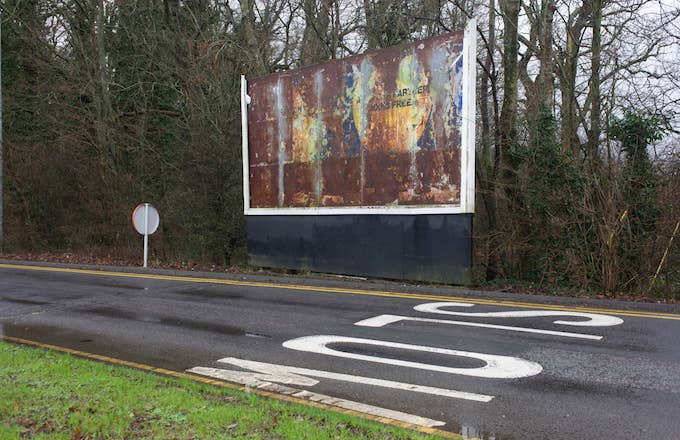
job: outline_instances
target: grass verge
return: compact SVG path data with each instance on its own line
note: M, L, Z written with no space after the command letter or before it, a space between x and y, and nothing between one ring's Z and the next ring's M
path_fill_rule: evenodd
M73 440L96 439L232 439L237 438L260 439L405 439L429 438L424 435L351 416L260 397L253 394L193 382L187 379L171 378L129 368L116 366L75 357L68 354L0 342L0 439L68 439Z

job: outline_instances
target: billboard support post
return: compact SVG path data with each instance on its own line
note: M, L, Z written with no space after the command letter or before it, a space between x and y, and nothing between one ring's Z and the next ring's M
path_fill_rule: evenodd
M466 177L464 185L464 201L461 200L466 212L474 213L475 209L475 167L476 119L476 19L470 19L465 29L463 56L464 56L463 97L463 120L461 138L461 157L462 166L465 169L464 174Z
M245 75L241 75L241 114L242 136L242 153L243 175L243 192L244 214L248 213L250 206L250 196L249 173L248 142L248 117L247 112L249 101L249 97L247 93L247 81Z

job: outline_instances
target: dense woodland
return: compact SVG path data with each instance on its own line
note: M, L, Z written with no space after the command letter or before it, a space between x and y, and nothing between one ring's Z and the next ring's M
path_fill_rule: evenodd
M394 0L183 0L3 0L2 5L2 61L5 251L64 251L138 255L141 238L131 229L129 213L139 201L151 201L162 214L161 229L152 237L153 259L242 264L246 245L242 200L239 77L289 69L460 29L474 16L478 27L477 214L475 218L475 272L478 283L503 280L605 292L640 292L680 299L680 6L677 1L611 0Z

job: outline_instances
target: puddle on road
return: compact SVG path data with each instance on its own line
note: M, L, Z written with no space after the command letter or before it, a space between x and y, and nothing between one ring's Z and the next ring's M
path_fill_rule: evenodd
M97 307L93 308L84 308L78 309L75 311L90 314L112 318L130 320L147 323L154 323L186 329L216 333L225 335L269 338L270 336L254 332L249 332L242 328L224 324L185 318L174 316L147 314L141 314L113 307Z
M148 365L152 365L176 371L182 371L187 368L186 353L181 353L177 356L169 358L161 351L156 350L154 346L144 346L135 341L129 341L124 338L118 339L109 335L100 333L96 330L85 330L78 328L36 324L28 322L14 324L6 323L0 323L0 336L26 340L84 352Z
M139 315L133 312L128 311L112 307L108 307L104 306L105 307L80 308L75 311L90 314L107 317L124 319L135 320L141 320Z
M184 296L190 298L194 297L198 298L215 299L238 299L243 298L243 294L238 294L227 292L226 290L216 289L184 289L186 290L171 291L172 294Z
M115 289L134 290L147 290L147 287L136 285L126 284L122 283L108 282L98 282L90 284L97 287L102 287Z
M44 301L38 301L18 298L6 297L0 297L0 301L4 301L13 303L17 304L28 305L44 305L51 304L50 302Z
M195 320L191 320L177 317L171 317L165 316L160 318L159 321L162 324L181 328L225 334L230 335L245 336L247 332L243 328L227 325Z
M514 438L511 436L503 435L499 435L492 432L490 433L484 432L474 427L470 426L463 425L456 432L461 435L463 440L511 440Z
M12 276L20 276L28 278L32 280L44 281L50 283L66 283L71 285L75 284L89 287L98 287L115 289L138 290L144 289L144 287L130 283L120 282L115 279L110 279L76 276L70 274L46 271L32 271L28 272L16 272Z
M92 343L96 341L97 335L91 334L86 334L70 329L55 326L39 325L31 323L12 324L8 323L0 323L0 336L5 336L56 345L60 346L78 348L78 344Z
M267 296L263 297L255 296L249 296L247 297L242 294L229 291L230 287L210 287L208 288L190 288L179 290L168 291L167 293L173 295L180 296L189 300L197 300L201 299L214 300L245 300L249 302L265 302L272 305L290 306L298 309L302 308L327 310L332 309L336 311L362 311L366 308L360 306L338 303L337 301L330 299L325 300L317 298L313 301L295 300Z

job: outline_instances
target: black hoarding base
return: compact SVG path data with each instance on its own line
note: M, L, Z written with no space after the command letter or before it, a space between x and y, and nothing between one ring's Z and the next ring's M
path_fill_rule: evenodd
M472 260L472 214L439 214L435 215L389 215L247 216L249 263L256 266L397 279L439 282L451 284L470 284Z

